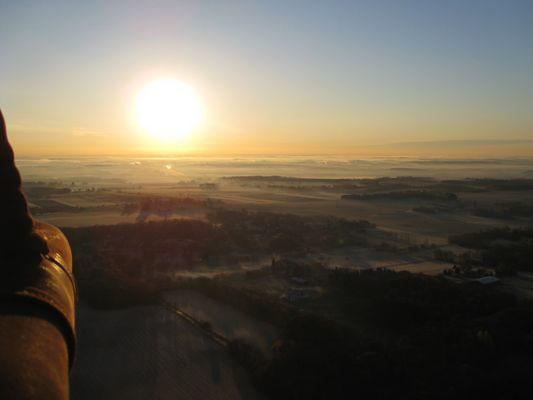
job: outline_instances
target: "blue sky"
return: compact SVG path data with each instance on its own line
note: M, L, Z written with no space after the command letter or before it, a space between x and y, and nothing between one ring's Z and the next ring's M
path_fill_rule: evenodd
M204 99L209 119L194 137L191 149L208 152L285 152L296 145L311 151L357 148L363 145L405 141L526 138L533 137L533 1L218 1L0 1L0 105L14 129L14 141L27 152L50 151L55 148L70 152L83 147L97 150L103 146L123 153L149 147L133 126L127 110L132 97L143 84L160 76L174 76L196 87Z

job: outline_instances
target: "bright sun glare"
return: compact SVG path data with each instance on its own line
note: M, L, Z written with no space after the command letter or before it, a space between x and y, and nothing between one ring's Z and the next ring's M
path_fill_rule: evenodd
M203 117L203 107L199 97L193 88L187 84L175 79L159 79L147 85L141 90L136 99L136 114L140 127L154 137L161 140L166 140L179 139L190 133L201 121Z

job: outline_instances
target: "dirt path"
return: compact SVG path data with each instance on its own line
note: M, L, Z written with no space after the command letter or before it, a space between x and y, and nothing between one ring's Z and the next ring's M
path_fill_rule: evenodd
M161 300L161 305L168 311L180 317L203 332L209 338L219 345L223 347L227 347L229 342L227 338L212 330L208 328L208 326L185 312L173 304L165 300Z
M77 319L78 349L76 362L71 375L71 397L76 400L94 399L105 400L126 399L137 400L154 399L229 400L262 399L253 387L245 370L231 360L225 348L208 337L195 326L160 306L133 307L128 309L100 311L82 305L78 308Z

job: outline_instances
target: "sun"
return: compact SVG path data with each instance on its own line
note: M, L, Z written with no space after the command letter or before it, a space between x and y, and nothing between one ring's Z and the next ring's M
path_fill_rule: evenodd
M204 112L202 103L196 91L189 85L176 79L168 78L159 79L148 84L138 93L136 100L136 113L139 126L145 131L155 138L162 140L170 140L179 139L189 134L202 120Z

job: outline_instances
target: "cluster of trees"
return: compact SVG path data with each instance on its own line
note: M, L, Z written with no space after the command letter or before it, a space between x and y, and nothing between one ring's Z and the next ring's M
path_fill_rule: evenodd
M272 359L265 359L248 343L235 343L230 346L231 354L251 371L258 388L272 399L342 399L349 398L372 399L408 399L419 398L438 399L461 398L528 398L533 388L533 304L520 302L512 296L481 286L458 285L441 278L379 270L352 271L339 269L332 272L327 282L323 302L334 308L325 313L300 311L280 312L275 321L283 330L274 346ZM247 312L249 297L261 302L261 296L243 291L233 300L234 291L216 297L231 302ZM277 303L270 303L268 319L272 318ZM342 317L334 320L330 317L339 313ZM261 318L261 312L257 309L254 316Z
M472 179L457 179L443 180L432 185L431 186L432 189L458 192L477 192L500 191L524 191L533 190L533 180L529 179Z
M145 222L150 215L154 215L165 218L171 217L174 213L200 208L208 207L213 205L213 201L209 199L200 199L188 197L181 198L165 197L146 197L137 202L123 204L122 215L127 215L138 214L136 220L138 222Z
M291 183L310 184L317 183L340 184L354 184L360 181L359 179L341 178L307 178L284 176L275 175L269 176L264 176L261 175L257 176L236 176L224 177L221 179L228 181L247 183L269 183L273 184L278 183Z
M352 245L366 245L366 232L376 228L373 224L364 220L350 220L333 217L316 217L264 212L252 212L244 210L235 211L233 210L217 209L208 214L208 219L213 225L222 227L224 232L239 249L264 253L280 253L304 251L312 252L317 250ZM225 247L226 252L233 248Z
M498 228L477 232L454 235L449 238L449 242L464 247L478 249L485 249L495 244L495 242L502 242L502 241L514 243L532 240L533 238L533 229L513 229L507 227L503 228Z
M404 191L385 192L366 194L349 194L341 196L341 199L346 200L358 200L362 201L385 200L417 200L434 201L447 202L458 201L458 198L456 194L448 192L433 191L427 190L406 190Z
M477 279L489 276L495 276L493 271L483 267L475 267L469 264L456 264L450 269L442 271L445 276L449 276L461 278ZM499 270L499 276L501 273Z
M456 284L444 278L413 274L406 272L396 272L384 269L355 271L338 269L332 272L330 284L330 295L340 307L344 307L345 316L350 320L359 323L363 320L377 326L381 326L389 330L418 329L421 325L435 323L445 323L451 319L464 320L490 315L504 308L513 306L517 303L513 296L483 287Z
M72 190L70 188L50 186L48 185L37 185L27 184L24 188L25 193L32 199L40 198L44 198L55 195L59 195L71 193Z
M474 250L460 251L454 251L440 248L436 248L433 253L435 259L441 261L452 263L460 264L462 266L480 266L481 261L480 254Z
M86 207L78 206L72 206L68 204L58 201L51 199L41 199L37 200L32 200L36 207L31 207L32 214L37 215L48 213L64 212L73 213L79 213L91 211L95 211L112 210L116 208L114 205L107 205L103 204Z
M343 192L356 190L361 188L361 186L348 184L334 184L312 185L284 185L270 184L265 186L269 189L285 190L302 191L310 192L315 191L338 192Z
M318 269L322 269L326 268L321 264L319 263L309 264L305 264L287 259L279 259L273 258L271 264L270 269L271 273L275 276L282 277L297 277L302 278L311 277Z
M85 280L78 281L78 289L80 292L80 299L92 308L105 310L112 309L118 309L138 306L153 305L157 303L159 298L159 288L153 285L140 283L124 277L105 273L99 279Z
M295 215L215 209L208 216L208 221L187 219L160 221L152 221L143 223L71 228L64 229L71 243L75 257L75 264L84 268L83 273L100 268L107 271L115 271L141 281L154 281L180 269L190 268L201 263L213 266L222 265L252 256L291 253L299 251L311 251L348 245L362 245L366 243L366 233L375 226L366 221L356 221L334 218L304 217Z
M503 219L526 218L531 218L533 215L533 205L525 203L519 202L511 202L507 203L503 203L491 206L492 207L481 207L479 206L475 207L471 210L472 214L477 216L490 218Z
M514 273L519 270L533 271L533 229L521 229L497 228L495 229L473 233L468 233L449 237L450 243L477 250L477 256L474 260L480 265L494 268L499 275L509 275Z
M424 206L420 206L418 207L413 207L413 211L420 213L433 215L438 214L439 211L440 210L434 207Z
M159 296L160 287L153 283L139 280L135 269L138 265L130 265L130 272L115 266L121 267L123 262L127 262L127 259L118 260L109 258L103 259L101 254L96 253L91 257L85 256L77 257L76 268L76 278L80 300L86 304L96 309L113 309L155 304L158 300Z
M279 189L303 191L317 190L334 192L345 191L365 190L372 191L397 190L423 187L434 182L432 178L414 177L392 177L353 179L332 179L310 178L300 178L276 176L269 176L265 177L259 176L255 177L239 177L225 178L238 182L247 186L253 186L266 187L272 189Z
M413 176L399 177L361 178L306 178L282 176L234 176L222 178L225 180L239 183L246 186L256 186L280 189L309 190L325 190L329 191L350 190L366 189L371 191L378 190L394 190L425 187L424 186L435 184L435 180L427 177L411 177Z
M442 212L458 210L457 209L466 211L475 216L487 218L510 220L518 218L531 218L533 215L533 205L525 202L506 202L489 206L485 206L474 203L455 203L451 206L429 206L425 205L421 206L413 207L413 211L424 214L434 215Z
M279 189L340 191L352 191L363 190L371 193L363 193L346 195L345 199L360 200L384 200L388 199L397 200L424 200L448 202L457 201L456 192L518 191L526 191L533 190L533 180L529 179L456 179L439 181L428 177L389 177L365 179L337 179L303 178L280 176L237 176L222 178L228 181L236 182L246 186L258 186ZM522 216L527 210L520 206L510 205L509 212ZM473 210L483 216L493 214L489 208L481 208Z
M70 241L75 259L75 265L84 266L88 271L99 268L109 271L121 271L133 277L137 277L147 280L152 275L195 265L199 262L218 246L216 240L216 231L210 223L204 221L184 219L143 223L71 228L65 228L64 231Z
M533 179L494 179L486 178L484 179L472 179L471 182L477 186L481 186L486 190L511 191L526 191L533 190Z
M250 288L243 285L237 285L229 284L221 279L198 278L180 283L185 288L199 291L213 299L229 305L246 313L260 320L265 321L278 326L284 325L285 321L289 320L299 313L294 306L283 301L277 296L271 293L267 293ZM256 279L258 274L262 275L262 271L256 271Z

